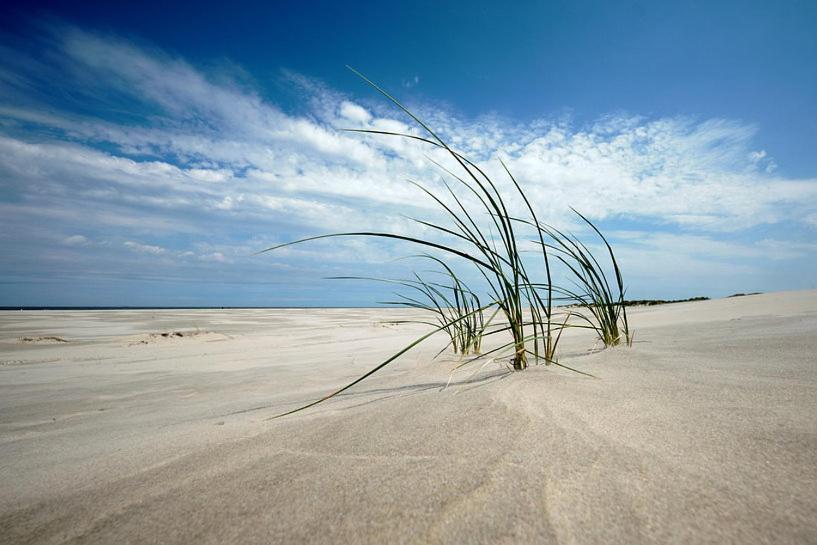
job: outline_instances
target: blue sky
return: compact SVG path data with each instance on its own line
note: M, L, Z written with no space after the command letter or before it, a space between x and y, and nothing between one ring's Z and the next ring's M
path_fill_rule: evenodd
M252 256L253 251L293 237L344 229L372 228L417 233L404 214L435 218L435 209L404 181L412 177L434 186L441 179L423 147L342 133L343 126L413 130L405 119L344 67L351 64L394 92L472 157L496 174L501 157L534 197L541 214L556 225L577 229L567 207L575 206L600 223L616 244L633 297L676 297L817 287L817 3L789 2L576 2L460 3L402 2L198 4L195 9L145 3L50 2L2 5L0 20L0 305L369 305L387 296L381 287L319 280L334 274L404 275L409 247L353 240L311 245L273 255Z

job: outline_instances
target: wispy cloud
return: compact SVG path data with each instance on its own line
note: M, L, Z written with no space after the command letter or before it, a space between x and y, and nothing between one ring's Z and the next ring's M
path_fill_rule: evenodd
M69 246L79 246L84 245L88 243L88 239L82 235L72 235L67 237L63 241L63 243Z
M138 242L130 241L124 242L124 246L136 252L149 254L154 255L162 255L168 252L166 249L159 246L143 244Z
M345 132L344 127L417 132L399 113L369 98L362 84L360 96L347 95L301 75L284 73L281 79L299 91L305 112L292 113L262 91L227 74L200 69L180 58L117 38L63 26L52 29L41 38L39 59L7 47L0 63L0 205L4 228L30 234L26 246L42 253L55 245L74 252L99 253L100 245L88 241L105 241L107 252L125 251L141 257L247 268L246 257L265 244L308 233L353 228L411 231L421 228L403 216L429 215L434 209L405 179L438 184L442 174L428 158L445 159L417 142ZM759 251L769 236L734 242L735 235L786 224L796 233L813 232L817 210L817 179L787 179L758 143L756 127L732 120L683 118L649 119L631 115L609 116L585 127L546 119L520 121L491 116L469 118L418 103L413 106L460 149L503 180L498 161L502 158L529 192L543 216L560 225L570 221L569 205L596 219L637 224L638 238L620 237L629 249L647 251L647 242L674 246L676 254L711 264L718 258L761 259L780 244ZM374 262L399 255L392 246L348 242L325 249L322 267L357 257ZM780 258L799 258L813 249L791 239L792 251ZM656 241L655 229L685 238ZM310 260L307 248L291 254ZM31 273L36 273L37 259L30 257ZM712 250L701 257L702 245Z

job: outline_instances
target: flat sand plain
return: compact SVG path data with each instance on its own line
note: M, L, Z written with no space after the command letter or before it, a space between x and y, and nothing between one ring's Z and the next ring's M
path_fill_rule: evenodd
M0 543L663 543L817 543L817 291L778 293L630 310L637 341L633 347L591 352L592 338L572 332L563 339L562 362L597 376L590 378L551 366L510 374L499 361L458 373L446 389L454 358L431 359L444 340L434 341L341 396L305 412L278 420L268 419L351 380L427 329L422 326L392 323L412 314L389 309L19 312L0 312Z

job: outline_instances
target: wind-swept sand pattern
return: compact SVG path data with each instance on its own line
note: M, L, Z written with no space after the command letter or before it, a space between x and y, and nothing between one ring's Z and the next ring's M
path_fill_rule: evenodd
M593 379L549 366L512 374L495 364L458 373L446 390L452 360L430 361L445 340L424 346L336 399L285 419L267 419L343 385L425 331L423 326L388 324L411 313L387 309L57 312L1 313L0 322L0 542L5 543L511 543L817 543L817 291L779 293L631 310L636 345L587 354L588 336L565 334L561 361L598 377ZM21 340L52 337L66 341L25 342Z

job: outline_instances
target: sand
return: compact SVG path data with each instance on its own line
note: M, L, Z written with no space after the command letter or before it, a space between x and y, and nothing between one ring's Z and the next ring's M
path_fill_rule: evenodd
M630 312L637 333L634 348L592 351L592 339L572 332L564 341L562 361L598 377L590 378L549 366L511 374L498 362L460 373L445 389L455 358L430 359L442 341L433 342L338 398L280 421L267 419L351 380L426 329L421 326L388 323L411 313L389 309L169 311L0 312L0 543L817 543L817 291L780 293L635 309Z

